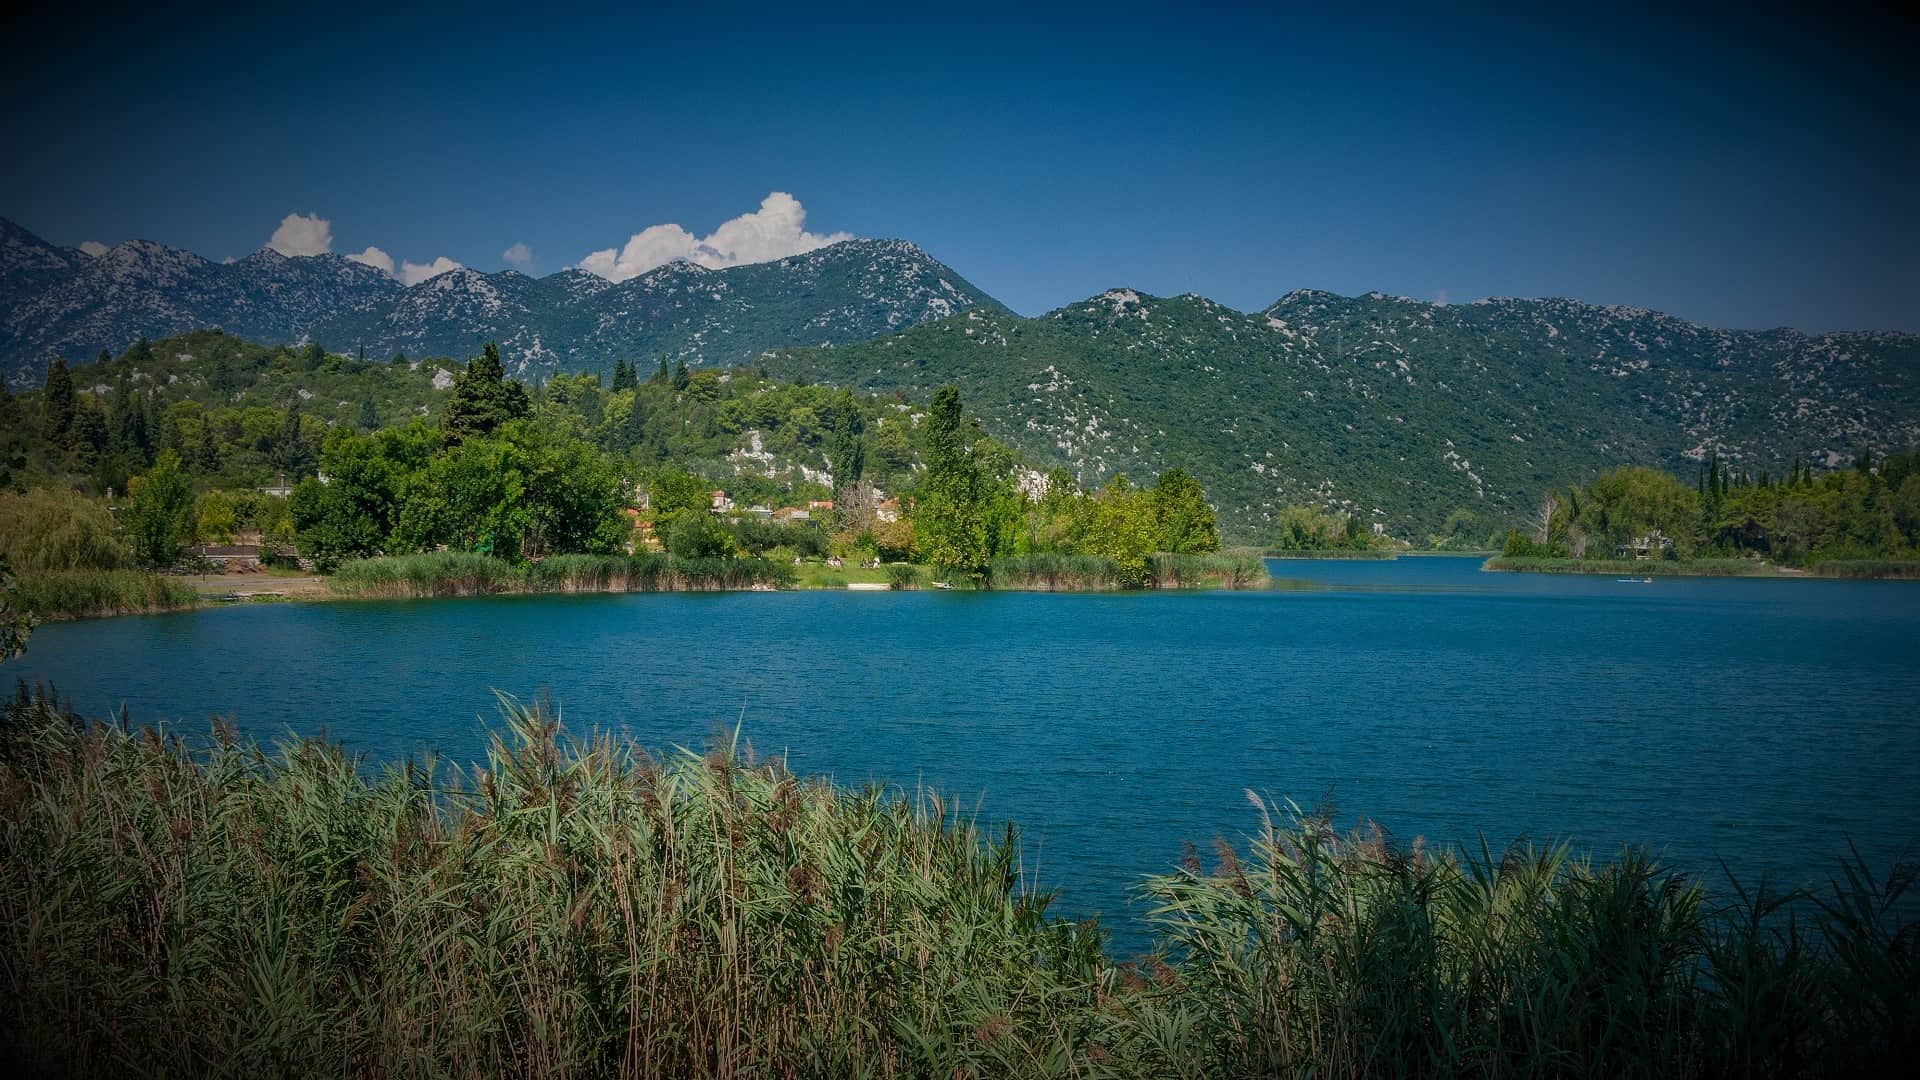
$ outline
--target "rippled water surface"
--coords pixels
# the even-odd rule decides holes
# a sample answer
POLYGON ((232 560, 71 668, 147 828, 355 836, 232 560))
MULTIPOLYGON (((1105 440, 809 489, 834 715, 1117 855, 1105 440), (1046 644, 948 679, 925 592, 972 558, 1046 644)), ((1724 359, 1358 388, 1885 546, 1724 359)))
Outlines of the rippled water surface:
POLYGON ((602 596, 275 605, 44 626, 8 672, 51 681, 88 714, 125 706, 136 721, 232 714, 253 733, 324 731, 376 759, 428 748, 468 760, 495 716, 494 688, 525 696, 549 687, 571 726, 619 726, 649 747, 700 746, 737 722, 760 753, 786 753, 795 771, 937 788, 988 817, 1022 822, 1042 883, 1062 888, 1066 911, 1104 913, 1132 943, 1130 884, 1178 858, 1183 840, 1239 839, 1256 824, 1246 790, 1376 820, 1400 837, 1456 842, 1554 836, 1600 852, 1639 842, 1694 870, 1821 878, 1849 838, 1882 865, 1920 839, 1920 584, 1684 579, 1642 584, 1613 579, 1484 574, 1475 559, 1410 558, 1392 562, 1276 561, 1274 573, 1311 586, 1270 592, 1137 595, 846 593, 602 596))

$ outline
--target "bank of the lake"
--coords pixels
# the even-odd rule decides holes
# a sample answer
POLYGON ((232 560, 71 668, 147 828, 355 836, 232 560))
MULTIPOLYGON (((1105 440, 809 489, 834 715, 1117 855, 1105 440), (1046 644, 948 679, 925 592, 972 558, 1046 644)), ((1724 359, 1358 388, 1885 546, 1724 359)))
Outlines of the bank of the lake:
POLYGON ((1787 579, 1818 578, 1840 580, 1920 580, 1920 560, 1828 560, 1803 568, 1783 566, 1763 560, 1747 558, 1653 559, 1584 559, 1496 555, 1482 564, 1486 571, 1555 574, 1584 574, 1610 576, 1733 577, 1787 579))

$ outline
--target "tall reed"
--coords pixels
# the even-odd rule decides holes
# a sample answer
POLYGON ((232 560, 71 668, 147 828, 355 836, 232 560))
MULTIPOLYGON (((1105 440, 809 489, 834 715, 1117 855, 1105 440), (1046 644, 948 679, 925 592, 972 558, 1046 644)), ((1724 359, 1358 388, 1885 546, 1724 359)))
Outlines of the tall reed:
POLYGON ((344 595, 384 598, 487 595, 505 593, 691 591, 750 588, 759 585, 774 587, 791 582, 792 568, 765 559, 683 558, 653 552, 634 555, 558 555, 522 567, 484 554, 465 552, 433 552, 413 555, 357 560, 343 564, 328 581, 331 589, 344 595))
POLYGON ((1160 944, 1139 964, 1115 965, 1097 927, 1048 916, 1049 897, 1022 882, 1015 834, 988 831, 927 795, 809 783, 729 742, 704 756, 679 750, 657 761, 613 736, 564 737, 554 711, 503 701, 505 725, 474 767, 408 760, 376 770, 329 743, 291 739, 268 749, 217 724, 208 739, 82 721, 23 687, 0 716, 0 1049, 31 1075, 625 1076, 1751 1076, 1886 1073, 1915 1053, 1920 934, 1901 912, 1911 870, 1876 879, 1854 858, 1828 891, 1780 896, 1737 886, 1722 905, 1637 852, 1594 866, 1553 847, 1458 853, 1399 848, 1375 834, 1338 837, 1323 818, 1267 812, 1249 851, 1218 844, 1214 870, 1197 860, 1144 884, 1160 944))

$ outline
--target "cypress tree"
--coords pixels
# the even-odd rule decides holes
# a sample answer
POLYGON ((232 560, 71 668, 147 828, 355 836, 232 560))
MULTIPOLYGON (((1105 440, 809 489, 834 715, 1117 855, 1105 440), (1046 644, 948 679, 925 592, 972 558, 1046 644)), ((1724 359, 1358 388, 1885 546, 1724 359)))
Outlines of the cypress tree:
POLYGON ((690 383, 690 373, 685 360, 681 359, 677 363, 673 373, 672 381, 673 389, 677 392, 685 391, 690 383))
POLYGON ((623 357, 617 360, 613 374, 611 387, 612 391, 630 390, 635 388, 637 384, 637 373, 634 365, 623 357))
POLYGON ((76 397, 71 374, 63 357, 56 357, 48 369, 43 394, 43 417, 46 435, 50 442, 63 446, 68 445, 75 421, 76 397))
POLYGON ((369 432, 377 431, 379 424, 377 407, 370 394, 364 396, 360 406, 358 422, 360 427, 369 432))
POLYGON ((659 359, 658 369, 650 381, 657 384, 664 384, 668 381, 669 373, 667 358, 663 354, 659 359))

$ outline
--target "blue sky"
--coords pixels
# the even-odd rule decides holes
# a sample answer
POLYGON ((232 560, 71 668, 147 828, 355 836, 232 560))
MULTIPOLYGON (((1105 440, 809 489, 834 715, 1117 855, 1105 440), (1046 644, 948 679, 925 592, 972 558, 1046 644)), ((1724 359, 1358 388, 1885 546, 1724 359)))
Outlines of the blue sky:
POLYGON ((151 238, 219 259, 260 248, 290 212, 325 218, 334 252, 379 248, 400 268, 441 258, 493 271, 513 244, 527 245, 532 273, 551 273, 663 222, 701 238, 781 191, 803 204, 809 233, 910 238, 1019 311, 1034 314, 1113 286, 1201 294, 1250 310, 1300 287, 1465 301, 1487 295, 1561 295, 1656 308, 1719 326, 1920 329, 1920 87, 1912 32, 1863 20, 1433 19, 1411 13, 1340 20, 1301 11, 1106 6, 1022 15, 897 16, 881 10, 822 17, 793 6, 704 16, 217 19, 95 25, 22 24, 4 82, 12 162, 0 172, 0 213, 61 244, 151 238))

